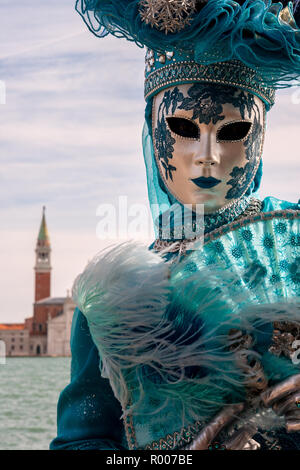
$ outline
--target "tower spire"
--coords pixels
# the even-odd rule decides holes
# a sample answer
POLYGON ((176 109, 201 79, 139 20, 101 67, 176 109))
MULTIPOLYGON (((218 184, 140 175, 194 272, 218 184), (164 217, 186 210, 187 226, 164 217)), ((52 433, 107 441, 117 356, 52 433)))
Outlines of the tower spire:
POLYGON ((50 277, 51 269, 50 257, 51 251, 50 240, 47 226, 46 222, 45 211, 47 207, 43 206, 42 218, 38 235, 36 247, 35 251, 36 255, 35 274, 35 301, 37 301, 50 296, 50 287, 51 281, 50 277))
POLYGON ((38 245, 41 246, 50 246, 50 240, 47 226, 46 221, 45 213, 46 209, 46 206, 43 206, 43 208, 42 219, 38 236, 38 245))

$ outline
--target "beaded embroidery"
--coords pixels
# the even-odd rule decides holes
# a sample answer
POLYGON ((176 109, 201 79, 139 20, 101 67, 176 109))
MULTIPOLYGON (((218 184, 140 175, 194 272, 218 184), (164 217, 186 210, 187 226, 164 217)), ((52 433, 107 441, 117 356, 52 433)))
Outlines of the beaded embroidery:
MULTIPOLYGON (((152 72, 146 77, 145 82, 144 94, 146 99, 158 92, 158 90, 166 88, 176 84, 189 83, 211 83, 220 84, 238 87, 257 95, 271 106, 275 103, 275 90, 264 85, 263 81, 258 81, 257 72, 253 70, 236 60, 220 63, 215 63, 208 65, 199 64, 192 61, 183 61, 173 62, 152 72)), ((154 55, 153 57, 153 67, 154 65, 154 55)))
MULTIPOLYGON (((231 231, 237 230, 254 222, 262 220, 266 220, 275 218, 287 218, 289 219, 300 218, 300 212, 295 210, 290 209, 279 211, 263 212, 259 213, 254 210, 250 217, 245 212, 237 219, 233 222, 220 227, 205 235, 204 238, 204 244, 219 237, 231 231)), ((187 250, 189 245, 195 241, 196 241, 196 237, 193 241, 187 239, 174 242, 172 241, 156 239, 153 248, 156 252, 164 251, 172 253, 178 252, 184 254, 187 250)))
POLYGON ((272 340, 272 344, 269 349, 270 352, 278 357, 282 355, 292 360, 296 348, 293 347, 294 342, 300 340, 300 331, 298 323, 284 322, 274 322, 274 328, 272 340))
POLYGON ((132 416, 131 414, 124 416, 124 423, 129 449, 134 450, 183 450, 199 433, 203 427, 203 423, 199 421, 194 422, 193 424, 183 428, 179 431, 177 431, 149 444, 144 448, 142 449, 138 447, 135 434, 132 416))
POLYGON ((197 421, 192 425, 181 429, 181 431, 170 434, 163 438, 158 441, 153 442, 145 447, 145 450, 183 450, 200 432, 203 425, 201 422, 197 421))
POLYGON ((129 448, 129 449, 134 450, 138 449, 134 428, 133 419, 131 414, 127 414, 123 419, 125 430, 127 440, 129 448))
MULTIPOLYGON (((204 221, 206 234, 213 233, 219 228, 230 225, 231 226, 230 222, 236 221, 242 218, 246 218, 258 214, 262 208, 262 202, 255 198, 251 198, 249 203, 249 198, 244 196, 244 197, 237 201, 225 210, 221 210, 215 213, 204 216, 204 221)), ((158 239, 155 241, 154 248, 155 251, 161 251, 168 248, 169 252, 185 251, 187 245, 196 240, 196 236, 194 240, 188 239, 176 241, 158 239)))

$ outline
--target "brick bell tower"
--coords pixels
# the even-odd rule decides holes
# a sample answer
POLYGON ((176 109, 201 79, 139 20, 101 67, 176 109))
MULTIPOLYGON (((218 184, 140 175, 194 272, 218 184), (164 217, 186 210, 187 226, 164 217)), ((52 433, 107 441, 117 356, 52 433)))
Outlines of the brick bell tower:
POLYGON ((48 231, 46 223, 45 212, 45 205, 43 209, 42 219, 39 232, 35 251, 36 255, 35 274, 35 303, 50 296, 51 284, 51 280, 50 276, 51 272, 50 255, 51 251, 50 242, 48 231))

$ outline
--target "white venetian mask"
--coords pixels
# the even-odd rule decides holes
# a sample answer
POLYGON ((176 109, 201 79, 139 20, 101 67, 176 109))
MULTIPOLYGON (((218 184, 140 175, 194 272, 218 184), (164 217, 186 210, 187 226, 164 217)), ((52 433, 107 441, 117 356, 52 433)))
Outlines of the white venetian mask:
POLYGON ((254 178, 260 162, 263 146, 265 123, 265 106, 259 98, 245 91, 229 87, 207 84, 178 85, 160 92, 153 99, 153 137, 156 160, 163 181, 170 193, 182 204, 204 204, 205 212, 210 214, 223 207, 227 207, 244 195, 254 178))

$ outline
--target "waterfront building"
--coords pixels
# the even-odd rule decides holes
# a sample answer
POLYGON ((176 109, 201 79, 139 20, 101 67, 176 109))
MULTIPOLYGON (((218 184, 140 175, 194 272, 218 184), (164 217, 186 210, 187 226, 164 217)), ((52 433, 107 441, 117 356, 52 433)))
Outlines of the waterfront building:
POLYGON ((0 340, 5 342, 5 356, 27 356, 29 349, 29 331, 24 328, 24 323, 19 323, 15 324, 0 324, 0 340))
POLYGON ((71 325, 73 313, 75 307, 69 295, 66 297, 51 297, 51 250, 50 239, 46 222, 45 211, 45 207, 43 207, 42 219, 36 245, 35 254, 36 254, 35 265, 35 282, 33 312, 33 316, 25 319, 24 323, 16 324, 0 324, 0 340, 5 342, 7 356, 70 356, 70 350, 69 346, 71 325))
POLYGON ((47 337, 47 354, 51 356, 71 356, 70 345, 71 327, 73 315, 74 310, 75 306, 68 294, 64 300, 62 312, 52 318, 49 316, 48 322, 47 337))

